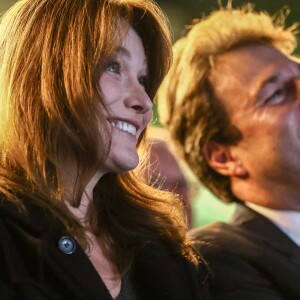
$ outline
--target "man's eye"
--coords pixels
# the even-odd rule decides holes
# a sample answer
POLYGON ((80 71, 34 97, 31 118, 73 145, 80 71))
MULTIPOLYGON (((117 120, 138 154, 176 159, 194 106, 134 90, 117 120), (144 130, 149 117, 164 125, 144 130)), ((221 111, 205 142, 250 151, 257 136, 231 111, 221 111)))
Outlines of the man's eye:
POLYGON ((120 64, 118 62, 114 62, 110 64, 106 67, 106 71, 114 73, 120 74, 120 64))
POLYGON ((264 103, 267 103, 272 101, 272 102, 276 103, 280 103, 283 99, 285 93, 284 89, 279 89, 277 90, 268 97, 265 99, 264 103))

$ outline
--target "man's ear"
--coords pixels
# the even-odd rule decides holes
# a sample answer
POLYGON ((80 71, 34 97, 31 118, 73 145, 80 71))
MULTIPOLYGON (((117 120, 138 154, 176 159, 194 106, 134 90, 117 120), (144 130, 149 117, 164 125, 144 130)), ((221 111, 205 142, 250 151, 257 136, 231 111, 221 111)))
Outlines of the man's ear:
POLYGON ((209 141, 203 148, 203 152, 207 162, 210 167, 220 174, 225 176, 245 177, 247 178, 248 172, 238 160, 232 156, 229 147, 221 144, 214 141, 209 141))

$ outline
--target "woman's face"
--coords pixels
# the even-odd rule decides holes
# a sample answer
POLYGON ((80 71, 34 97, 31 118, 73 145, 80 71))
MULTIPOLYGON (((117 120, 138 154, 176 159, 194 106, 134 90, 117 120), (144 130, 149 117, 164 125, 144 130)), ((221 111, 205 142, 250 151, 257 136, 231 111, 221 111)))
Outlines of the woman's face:
POLYGON ((137 142, 140 135, 150 121, 152 114, 152 102, 145 90, 148 73, 147 61, 143 45, 141 39, 131 26, 122 44, 117 50, 114 58, 108 63, 104 72, 101 76, 99 83, 104 97, 104 102, 108 111, 107 120, 112 128, 112 142, 110 151, 107 159, 103 167, 103 173, 112 172, 118 173, 133 169, 138 165, 139 161, 137 150, 137 142))

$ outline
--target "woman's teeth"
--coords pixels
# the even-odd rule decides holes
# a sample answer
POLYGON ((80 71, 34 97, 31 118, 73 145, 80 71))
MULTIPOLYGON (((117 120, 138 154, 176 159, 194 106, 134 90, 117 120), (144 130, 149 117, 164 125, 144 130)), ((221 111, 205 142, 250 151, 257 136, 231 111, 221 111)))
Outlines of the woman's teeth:
POLYGON ((112 126, 118 128, 118 129, 129 133, 133 135, 134 136, 136 136, 137 131, 136 127, 131 124, 128 123, 123 121, 115 121, 111 122, 112 126))

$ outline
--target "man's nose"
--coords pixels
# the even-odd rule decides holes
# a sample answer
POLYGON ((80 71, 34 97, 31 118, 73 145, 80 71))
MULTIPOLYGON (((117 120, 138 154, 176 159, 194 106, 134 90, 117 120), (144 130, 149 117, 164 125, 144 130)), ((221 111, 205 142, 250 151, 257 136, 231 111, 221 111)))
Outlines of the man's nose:
POLYGON ((296 96, 298 101, 300 101, 300 77, 296 77, 295 79, 294 77, 295 92, 296 96))

